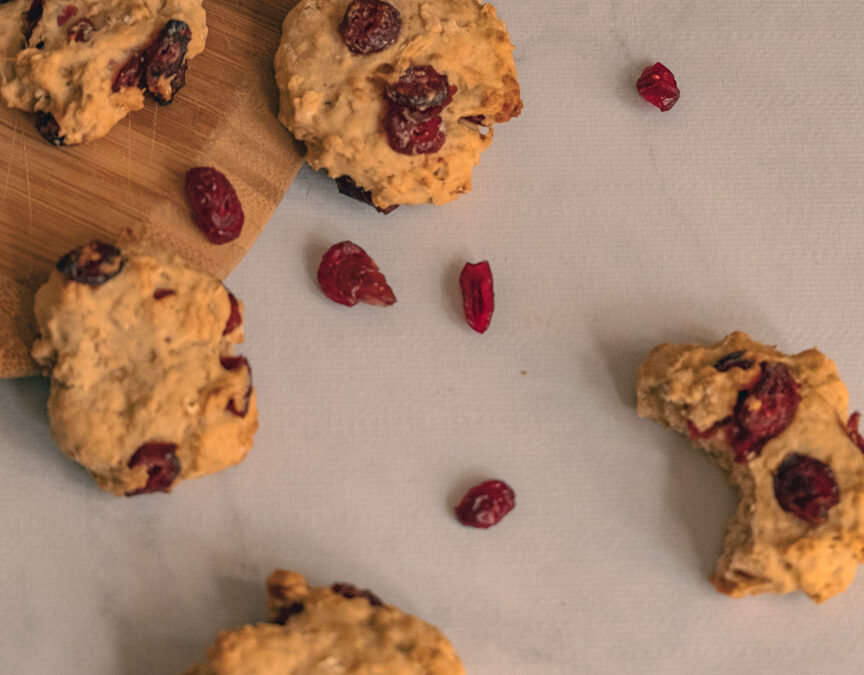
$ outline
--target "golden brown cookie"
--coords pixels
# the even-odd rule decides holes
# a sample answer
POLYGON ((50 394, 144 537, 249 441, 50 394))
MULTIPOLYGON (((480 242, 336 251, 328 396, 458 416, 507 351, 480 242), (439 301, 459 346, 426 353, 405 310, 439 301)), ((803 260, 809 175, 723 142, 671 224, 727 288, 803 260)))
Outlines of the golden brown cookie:
POLYGON ((689 436, 692 443, 708 452, 740 492, 741 500, 727 531, 723 553, 712 578, 718 590, 736 597, 766 592, 785 593, 801 589, 818 603, 845 589, 852 580, 858 563, 864 557, 864 444, 855 429, 857 416, 847 423, 848 394, 834 363, 814 348, 790 357, 737 331, 716 344, 659 345, 638 370, 637 413, 689 436))
POLYGON ((268 623, 251 624, 232 631, 223 631, 208 651, 206 662, 188 671, 187 675, 325 675, 341 673, 357 675, 464 675, 465 671, 451 644, 437 628, 390 605, 384 604, 371 592, 340 583, 330 587, 310 588, 303 576, 295 572, 275 570, 267 580, 268 623))
POLYGON ((41 336, 33 346, 32 355, 51 377, 51 391, 48 406, 52 434, 63 452, 89 470, 101 488, 119 496, 169 490, 180 481, 219 471, 240 462, 250 449, 258 426, 256 401, 249 364, 244 357, 233 354, 234 344, 243 341, 242 306, 217 278, 191 269, 175 256, 139 248, 121 251, 107 244, 95 242, 66 254, 36 295, 35 312, 41 336))
POLYGON ((19 18, 0 14, 0 38, 8 55, 14 43, 13 28, 16 22, 21 31, 20 46, 12 63, 7 63, 0 93, 9 106, 37 114, 37 128, 46 140, 56 145, 70 145, 103 137, 126 114, 143 106, 145 91, 161 103, 169 103, 185 82, 186 62, 203 50, 207 33, 205 14, 200 0, 84 0, 77 2, 66 0, 33 0, 25 5, 13 1, 19 18))
POLYGON ((445 203, 470 190, 472 169, 492 140, 493 125, 519 115, 522 105, 509 35, 493 6, 472 0, 392 0, 302 0, 284 20, 282 41, 275 58, 276 79, 280 92, 280 120, 307 147, 306 159, 314 169, 324 169, 339 182, 341 192, 369 201, 384 212, 400 204, 445 203))

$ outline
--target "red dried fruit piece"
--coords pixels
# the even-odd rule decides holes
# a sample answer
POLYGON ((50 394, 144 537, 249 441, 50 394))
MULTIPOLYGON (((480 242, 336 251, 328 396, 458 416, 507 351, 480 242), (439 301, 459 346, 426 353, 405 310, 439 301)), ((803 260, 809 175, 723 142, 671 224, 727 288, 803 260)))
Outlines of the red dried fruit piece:
POLYGON ((67 5, 61 9, 57 16, 57 25, 61 27, 67 23, 77 12, 78 10, 77 6, 73 5, 67 5))
POLYGON ((181 464, 175 453, 176 443, 152 442, 143 445, 134 453, 127 466, 131 468, 141 464, 147 467, 148 477, 147 484, 143 487, 126 493, 126 496, 131 496, 155 492, 170 492, 170 488, 181 469, 181 464))
POLYGON ((118 92, 123 88, 135 86, 140 87, 143 65, 143 54, 139 53, 135 53, 119 68, 114 77, 112 84, 112 92, 118 92))
POLYGON ((239 404, 232 397, 228 402, 225 409, 239 417, 244 417, 248 414, 253 386, 252 385, 252 371, 247 359, 243 356, 222 356, 220 359, 221 366, 227 370, 234 370, 240 368, 245 368, 248 370, 249 384, 239 404))
POLYGON ((395 295, 373 259, 360 247, 348 240, 332 245, 322 258, 317 275, 319 284, 326 296, 335 302, 348 306, 353 306, 360 302, 380 306, 387 306, 396 303, 395 295))
POLYGON ((51 113, 43 111, 37 111, 35 125, 37 130, 44 139, 53 145, 59 147, 65 145, 65 136, 61 136, 59 124, 51 113))
POLYGON ((785 430, 792 421, 801 399, 798 385, 787 366, 779 362, 766 361, 761 363, 761 374, 751 388, 740 391, 733 415, 733 424, 729 427, 728 438, 735 454, 735 462, 745 462, 751 455, 758 454, 765 443, 785 430))
POLYGON ((230 304, 230 313, 224 329, 222 335, 228 335, 240 325, 242 321, 242 317, 240 312, 238 300, 229 290, 228 293, 228 297, 230 304))
POLYGON ((42 17, 44 9, 44 0, 33 0, 29 8, 25 18, 25 24, 26 24, 24 36, 29 43, 36 26, 42 17))
POLYGON ((87 42, 90 40, 95 29, 91 20, 85 17, 73 24, 67 31, 67 41, 82 42, 87 42))
POLYGON ((367 599, 370 605, 375 606, 382 606, 383 602, 373 593, 367 589, 359 589, 353 584, 338 582, 331 586, 332 591, 345 597, 350 599, 358 597, 362 597, 367 599))
POLYGON ((430 154, 440 151, 446 139, 442 126, 442 118, 437 115, 427 118, 422 115, 411 116, 411 110, 388 100, 382 125, 387 136, 389 146, 395 151, 405 155, 430 154))
POLYGON ((863 453, 864 451, 864 439, 859 432, 858 428, 859 424, 860 415, 856 410, 849 418, 846 425, 846 432, 848 436, 863 453))
POLYGON ((70 280, 76 282, 94 286, 103 284, 119 274, 127 260, 120 250, 112 245, 93 240, 88 244, 77 248, 62 256, 56 265, 56 269, 62 273, 70 280))
POLYGON ((430 64, 426 66, 411 66, 404 72, 396 83, 390 84, 385 88, 385 96, 396 104, 407 107, 413 110, 422 111, 435 107, 444 105, 446 100, 450 97, 450 86, 447 76, 436 71, 430 64))
POLYGON ((368 54, 378 52, 386 48, 398 38, 401 30, 401 16, 398 10, 390 3, 379 0, 353 0, 348 6, 339 28, 344 42, 350 51, 356 54, 368 54))
POLYGON ((675 105, 681 95, 673 74, 662 63, 658 62, 644 70, 637 82, 638 93, 646 100, 663 111, 667 111, 675 105))
POLYGON ((158 300, 167 297, 171 296, 176 295, 176 291, 172 289, 160 289, 155 290, 153 294, 153 298, 158 300))
POLYGON ((463 304, 466 321, 472 329, 483 334, 489 327, 494 309, 494 294, 492 273, 488 261, 482 261, 476 264, 466 263, 460 274, 459 282, 463 298, 463 304))
POLYGON ((350 176, 344 175, 335 179, 338 191, 342 194, 364 203, 368 204, 374 207, 377 211, 386 215, 399 207, 398 203, 382 209, 375 205, 372 199, 371 192, 357 185, 350 176))
POLYGON ((456 518, 464 525, 479 528, 487 528, 496 524, 515 507, 515 493, 507 484, 499 480, 489 480, 470 488, 455 509, 456 518))
POLYGON ((746 370, 753 366, 753 361, 749 359, 745 359, 741 358, 745 352, 742 350, 732 352, 722 357, 715 362, 714 367, 717 370, 721 372, 725 372, 733 368, 740 368, 746 370))
POLYGON ((773 482, 775 497, 782 508, 796 517, 812 525, 819 525, 827 521, 829 509, 839 502, 839 490, 832 470, 829 465, 814 458, 796 453, 792 453, 783 460, 774 475, 773 482))
POLYGON ((173 19, 167 22, 156 38, 145 51, 143 55, 144 72, 143 81, 147 90, 157 102, 164 105, 171 102, 175 93, 185 84, 185 60, 187 48, 191 37, 191 30, 185 22, 173 19))
POLYGON ((232 185, 224 174, 212 167, 197 167, 189 170, 185 178, 185 190, 196 224, 212 244, 222 244, 230 242, 240 236, 244 221, 243 209, 232 185))

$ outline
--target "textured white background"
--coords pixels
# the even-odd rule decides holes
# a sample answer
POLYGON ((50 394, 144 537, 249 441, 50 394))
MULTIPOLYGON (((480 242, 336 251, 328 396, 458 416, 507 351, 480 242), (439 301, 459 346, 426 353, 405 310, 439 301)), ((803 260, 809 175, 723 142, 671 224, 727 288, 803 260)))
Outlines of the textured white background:
POLYGON ((182 484, 174 493, 124 500, 105 495, 52 445, 44 411, 48 384, 38 379, 0 382, 0 667, 3 673, 177 673, 200 657, 219 629, 263 618, 262 582, 275 565, 300 570, 315 584, 350 580, 443 627, 473 675, 546 675, 580 673, 860 673, 864 659, 864 580, 820 607, 799 594, 736 600, 717 594, 707 580, 736 500, 720 473, 682 440, 634 415, 633 373, 650 346, 665 340, 713 340, 736 328, 792 352, 816 345, 837 361, 855 405, 864 406, 862 229, 864 222, 864 5, 859 1, 499 2, 498 9, 510 28, 526 105, 522 117, 502 127, 475 173, 474 192, 447 206, 403 208, 386 217, 338 195, 327 178, 304 169, 250 255, 228 280, 246 304, 246 353, 254 367, 262 424, 247 462, 218 476, 182 484), (360 243, 379 262, 400 300, 393 308, 343 308, 324 299, 313 278, 320 254, 342 238, 360 243), (517 490, 518 508, 497 527, 484 532, 462 528, 450 512, 464 488, 489 476, 506 479, 517 490), (490 259, 495 276, 497 310, 487 335, 470 332, 460 316, 457 274, 465 260, 490 259), (683 94, 677 107, 663 115, 636 96, 633 83, 643 68, 658 59, 674 70, 683 94))

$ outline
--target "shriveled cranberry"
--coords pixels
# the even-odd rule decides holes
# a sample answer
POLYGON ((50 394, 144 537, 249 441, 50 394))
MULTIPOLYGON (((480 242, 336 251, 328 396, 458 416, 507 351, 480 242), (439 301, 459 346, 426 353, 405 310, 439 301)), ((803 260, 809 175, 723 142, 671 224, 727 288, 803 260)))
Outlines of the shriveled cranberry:
POLYGON ((395 103, 412 109, 421 111, 444 104, 449 95, 450 87, 447 76, 438 72, 430 65, 424 66, 411 66, 402 74, 397 82, 387 86, 385 90, 386 97, 395 103))
POLYGON ((693 440, 710 438, 713 435, 722 427, 732 422, 732 416, 729 416, 716 422, 704 430, 700 431, 691 420, 686 420, 689 438, 693 440))
POLYGON ((459 282, 463 298, 463 305, 466 321, 471 328, 480 333, 484 333, 489 327, 494 309, 494 299, 493 280, 490 266, 487 260, 475 264, 469 263, 465 264, 460 274, 459 282))
POLYGON ((812 525, 818 525, 827 521, 829 509, 839 502, 839 490, 832 470, 829 465, 812 457, 796 453, 792 453, 785 458, 774 474, 773 483, 775 496, 781 508, 798 518, 812 525))
POLYGON ((646 100, 663 111, 667 111, 675 105, 681 95, 673 74, 662 63, 658 62, 644 70, 637 82, 638 93, 646 100))
POLYGON ((94 286, 103 284, 119 274, 127 260, 120 250, 109 244, 97 241, 92 241, 88 244, 77 248, 62 256, 55 267, 70 280, 76 282, 94 286))
POLYGON ((765 361, 760 364, 761 372, 758 378, 750 388, 740 391, 733 415, 733 422, 728 429, 728 438, 735 455, 735 462, 745 462, 751 456, 759 453, 766 442, 786 429, 793 420, 801 399, 798 385, 787 366, 779 362, 765 361))
POLYGON ((67 23, 77 12, 78 10, 77 6, 73 5, 67 5, 61 9, 57 16, 57 25, 61 27, 67 23))
POLYGON ((65 145, 65 135, 61 135, 59 124, 51 113, 43 111, 37 111, 35 125, 37 130, 44 139, 53 145, 59 147, 65 145))
POLYGON ((32 1, 25 18, 25 30, 24 34, 25 38, 29 43, 36 26, 43 16, 44 6, 44 0, 32 0, 32 1))
POLYGON ((390 147, 395 151, 405 155, 431 154, 439 151, 445 142, 446 138, 442 125, 442 118, 436 115, 428 118, 421 115, 412 116, 410 109, 388 101, 385 110, 385 114, 382 124, 390 147))
POLYGON ((240 236, 244 222, 244 215, 242 207, 233 186, 224 174, 212 167, 198 167, 188 170, 185 179, 185 191, 197 226, 212 244, 222 244, 230 242, 240 236))
POLYGON ((375 606, 382 606, 383 602, 373 593, 367 589, 359 589, 353 584, 338 582, 331 586, 332 591, 345 597, 350 599, 358 597, 366 598, 370 605, 375 606))
POLYGON ((191 38, 191 30, 185 22, 173 19, 167 22, 156 38, 145 51, 143 57, 144 71, 143 80, 147 90, 160 104, 168 104, 185 81, 185 61, 187 48, 191 38))
POLYGON ((864 439, 858 429, 860 415, 856 410, 849 418, 846 425, 846 432, 848 436, 863 453, 864 451, 864 439))
POLYGON ((240 355, 236 356, 220 356, 220 365, 227 370, 235 370, 242 367, 248 367, 248 360, 243 356, 240 355))
POLYGON ((401 16, 398 10, 391 4, 382 0, 353 0, 348 6, 339 28, 344 42, 350 51, 356 54, 368 54, 378 52, 386 48, 398 38, 401 30, 401 16))
POLYGON ((227 370, 234 370, 240 368, 246 368, 248 372, 249 383, 239 403, 234 398, 230 398, 225 409, 239 417, 244 417, 248 414, 251 400, 252 388, 252 371, 247 359, 242 356, 222 356, 220 359, 221 366, 227 370))
POLYGON ((326 296, 335 302, 348 306, 353 306, 360 302, 380 306, 387 306, 396 303, 395 295, 373 259, 360 247, 348 240, 332 245, 322 258, 317 275, 319 284, 326 296))
POLYGON ((134 453, 127 466, 131 468, 141 464, 147 468, 148 478, 146 486, 126 493, 127 496, 156 492, 168 492, 181 469, 180 459, 175 455, 176 443, 152 442, 143 445, 134 453))
POLYGON ((372 199, 371 192, 357 185, 350 176, 344 175, 335 179, 338 191, 342 194, 364 203, 368 204, 374 207, 377 211, 386 215, 398 208, 398 204, 389 206, 382 209, 375 205, 372 199))
POLYGON ((67 41, 82 42, 87 42, 90 40, 95 29, 91 20, 85 17, 71 25, 67 32, 67 41))
POLYGON ((746 370, 753 366, 753 360, 741 358, 746 353, 742 350, 734 351, 722 357, 715 362, 714 367, 717 370, 721 372, 725 372, 733 368, 740 368, 746 370))
POLYGON ((155 290, 154 289, 153 298, 158 300, 167 297, 171 296, 176 295, 176 290, 170 289, 160 288, 155 290))
POLYGON ((119 92, 121 89, 134 86, 140 87, 143 67, 143 53, 134 53, 118 70, 115 74, 112 84, 112 92, 119 92))
POLYGON ((229 290, 228 297, 230 305, 230 313, 224 329, 222 335, 228 335, 240 325, 242 321, 239 305, 237 298, 229 290))
POLYGON ((295 602, 287 606, 283 606, 278 608, 270 622, 279 625, 285 625, 288 619, 293 616, 302 613, 305 609, 305 604, 301 602, 295 602))
POLYGON ((464 525, 479 528, 487 528, 496 524, 515 507, 515 493, 509 485, 499 480, 489 480, 470 488, 455 509, 456 518, 464 525))

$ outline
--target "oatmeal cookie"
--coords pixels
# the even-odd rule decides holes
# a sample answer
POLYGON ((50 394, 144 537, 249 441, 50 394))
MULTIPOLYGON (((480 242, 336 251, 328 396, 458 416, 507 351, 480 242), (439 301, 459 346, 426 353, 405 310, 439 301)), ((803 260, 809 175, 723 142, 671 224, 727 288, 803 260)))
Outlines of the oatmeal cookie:
MULTIPOLYGON (((37 114, 36 126, 45 139, 56 145, 71 145, 103 137, 125 114, 143 107, 145 91, 162 104, 171 102, 175 93, 184 85, 187 62, 203 50, 207 33, 204 10, 200 0, 84 0, 70 4, 69 0, 32 0, 19 20, 21 39, 13 62, 7 64, 0 93, 9 106, 37 114)), ((5 43, 6 55, 10 53, 15 19, 4 14, 0 26, 0 37, 5 43)), ((12 4, 20 11, 23 6, 16 0, 12 4)))
POLYGON ((242 306, 217 278, 191 269, 175 256, 133 247, 123 252, 108 244, 93 242, 62 257, 46 284, 36 293, 35 313, 40 333, 31 354, 52 378, 48 407, 52 434, 63 452, 88 469, 104 491, 127 496, 170 489, 179 481, 219 471, 240 462, 249 450, 258 425, 256 399, 247 359, 233 354, 234 344, 243 341, 242 306))
POLYGON ((0 86, 14 78, 15 71, 14 66, 15 58, 24 45, 25 15, 26 11, 29 6, 30 0, 13 0, 4 2, 0 0, 0 86))
POLYGON ((689 437, 692 443, 708 452, 740 492, 741 500, 727 530, 724 548, 712 579, 717 589, 734 597, 764 593, 785 593, 801 589, 818 603, 845 589, 852 580, 858 563, 864 557, 864 443, 857 432, 857 415, 847 420, 848 394, 833 362, 815 349, 788 356, 737 331, 716 344, 659 345, 638 370, 638 415, 654 420, 689 437))
POLYGON ((385 213, 400 204, 445 203, 470 190, 472 168, 492 140, 493 125, 518 116, 522 106, 509 35, 493 6, 472 0, 392 0, 302 0, 285 18, 281 43, 275 58, 276 78, 280 93, 280 121, 307 147, 306 159, 314 169, 325 169, 338 183, 341 192, 369 202, 385 213))
POLYGON ((385 604, 372 593, 344 583, 335 584, 330 587, 310 588, 303 576, 295 572, 275 570, 267 580, 268 623, 260 623, 221 633, 209 650, 206 662, 188 671, 187 675, 302 675, 346 673, 361 675, 464 675, 465 671, 451 644, 437 628, 390 605, 385 604))

